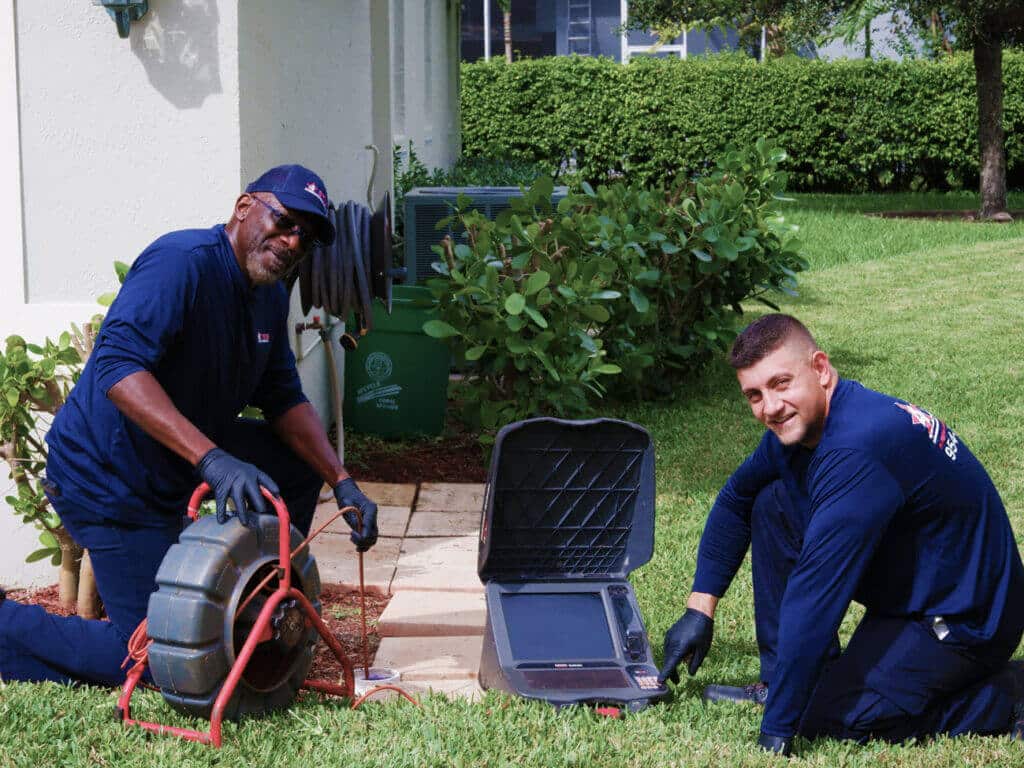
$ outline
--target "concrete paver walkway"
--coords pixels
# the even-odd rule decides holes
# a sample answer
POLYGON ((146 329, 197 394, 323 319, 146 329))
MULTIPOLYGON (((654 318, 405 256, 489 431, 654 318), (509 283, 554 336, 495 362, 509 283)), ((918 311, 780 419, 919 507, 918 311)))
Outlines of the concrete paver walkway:
POLYGON ((381 637, 421 637, 482 634, 486 618, 486 607, 483 592, 471 595, 459 592, 437 592, 421 593, 413 591, 403 591, 394 594, 378 621, 378 632, 381 637))
MULTIPOLYGON (((402 675, 401 686, 411 693, 431 691, 457 697, 476 698, 483 694, 477 682, 486 611, 482 586, 476 572, 478 536, 485 486, 481 484, 440 483, 400 484, 361 483, 362 490, 379 505, 378 518, 380 537, 377 544, 363 557, 366 592, 394 595, 377 623, 381 642, 374 664, 395 669, 402 675)), ((311 543, 323 583, 358 589, 358 562, 348 536, 348 525, 340 518, 311 543)), ((314 531, 338 510, 332 499, 319 505, 313 524, 314 531)))

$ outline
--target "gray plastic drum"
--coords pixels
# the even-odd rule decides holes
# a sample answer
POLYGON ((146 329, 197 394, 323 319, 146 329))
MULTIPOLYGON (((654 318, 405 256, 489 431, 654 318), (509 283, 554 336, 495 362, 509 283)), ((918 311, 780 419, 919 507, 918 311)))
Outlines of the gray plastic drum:
MULTIPOLYGON (((148 633, 153 642, 148 652, 150 673, 166 700, 180 712, 207 717, 261 607, 277 583, 275 579, 240 614, 238 608, 263 577, 277 565, 279 526, 276 516, 261 516, 261 540, 234 517, 221 526, 214 517, 204 517, 187 527, 162 561, 156 577, 158 588, 150 597, 148 612, 148 633)), ((267 713, 289 707, 311 667, 317 632, 307 625, 294 601, 286 601, 273 613, 272 640, 259 644, 224 714, 232 720, 244 715, 267 713)), ((321 586, 316 562, 307 549, 292 559, 292 583, 308 598, 319 614, 321 586)), ((303 539, 298 530, 292 526, 290 548, 293 552, 303 539)))

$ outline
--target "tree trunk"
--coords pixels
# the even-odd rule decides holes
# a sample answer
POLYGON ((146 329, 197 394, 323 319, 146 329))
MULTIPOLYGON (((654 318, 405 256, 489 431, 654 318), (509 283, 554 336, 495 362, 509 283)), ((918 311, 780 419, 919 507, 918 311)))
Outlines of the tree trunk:
POLYGON ((77 604, 80 567, 82 552, 81 547, 77 545, 63 527, 53 531, 60 548, 62 557, 59 574, 59 600, 62 607, 67 610, 74 610, 77 604))
POLYGON ((85 619, 100 619, 100 603, 94 575, 88 550, 85 550, 82 555, 78 581, 77 604, 77 615, 85 619))
POLYGON ((504 42, 505 50, 505 56, 507 63, 511 64, 513 62, 512 47, 511 16, 511 11, 504 11, 503 16, 504 42))
POLYGON ((998 214, 1003 219, 1006 215, 1007 199, 1005 150, 1003 125, 1002 37, 999 31, 998 21, 986 19, 974 42, 973 53, 976 77, 978 108, 978 139, 980 154, 980 176, 981 218, 990 219, 998 214))
POLYGON ((767 56, 764 58, 780 58, 787 53, 786 39, 782 29, 778 24, 770 24, 766 26, 766 32, 767 56))
POLYGON ((933 38, 947 55, 953 55, 952 47, 946 30, 940 19, 938 9, 932 11, 931 15, 930 30, 933 38))

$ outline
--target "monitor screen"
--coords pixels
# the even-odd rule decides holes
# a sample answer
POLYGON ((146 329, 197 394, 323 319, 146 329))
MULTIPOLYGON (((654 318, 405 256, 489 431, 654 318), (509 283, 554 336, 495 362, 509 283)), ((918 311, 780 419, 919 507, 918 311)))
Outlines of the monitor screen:
POLYGON ((513 657, 517 661, 561 661, 595 659, 615 659, 616 655, 601 594, 597 592, 580 593, 502 593, 501 604, 513 657))

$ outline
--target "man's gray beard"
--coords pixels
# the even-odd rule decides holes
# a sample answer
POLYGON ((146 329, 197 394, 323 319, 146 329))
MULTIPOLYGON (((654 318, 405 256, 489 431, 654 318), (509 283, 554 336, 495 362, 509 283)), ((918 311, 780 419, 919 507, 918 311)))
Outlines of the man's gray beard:
POLYGON ((254 285, 263 285, 270 284, 279 280, 284 274, 280 275, 271 272, 263 266, 259 258, 260 249, 253 249, 249 254, 246 261, 246 266, 247 276, 254 285))

